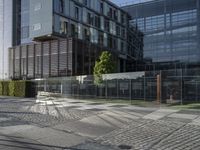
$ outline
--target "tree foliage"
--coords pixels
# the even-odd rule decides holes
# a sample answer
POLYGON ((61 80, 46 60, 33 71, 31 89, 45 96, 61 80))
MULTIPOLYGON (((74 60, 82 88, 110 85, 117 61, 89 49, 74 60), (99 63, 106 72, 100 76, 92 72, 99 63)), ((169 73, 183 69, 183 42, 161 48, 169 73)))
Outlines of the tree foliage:
POLYGON ((116 66, 114 60, 112 59, 112 55, 111 53, 107 51, 103 51, 101 55, 100 56, 99 60, 96 61, 94 68, 94 72, 93 72, 95 79, 95 84, 100 85, 98 84, 102 84, 102 74, 105 74, 114 73, 116 69, 116 66))

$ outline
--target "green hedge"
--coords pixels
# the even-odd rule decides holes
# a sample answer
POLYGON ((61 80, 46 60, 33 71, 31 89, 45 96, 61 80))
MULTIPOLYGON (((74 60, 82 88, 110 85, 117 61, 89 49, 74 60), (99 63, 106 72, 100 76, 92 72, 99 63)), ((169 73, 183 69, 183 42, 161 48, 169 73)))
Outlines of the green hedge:
POLYGON ((15 84, 15 93, 14 91, 15 95, 15 96, 20 97, 25 97, 26 95, 26 90, 27 86, 26 88, 26 82, 20 81, 19 80, 17 84, 15 84))
POLYGON ((15 91, 15 82, 9 82, 9 96, 15 96, 14 89, 15 91))
POLYGON ((2 94, 2 95, 9 96, 9 81, 3 81, 2 84, 3 89, 2 94))
POLYGON ((28 81, 0 81, 0 95, 7 96, 25 97, 35 97, 36 94, 35 90, 35 86, 34 82, 28 81))
POLYGON ((3 95, 3 89, 2 82, 0 82, 0 95, 3 95))

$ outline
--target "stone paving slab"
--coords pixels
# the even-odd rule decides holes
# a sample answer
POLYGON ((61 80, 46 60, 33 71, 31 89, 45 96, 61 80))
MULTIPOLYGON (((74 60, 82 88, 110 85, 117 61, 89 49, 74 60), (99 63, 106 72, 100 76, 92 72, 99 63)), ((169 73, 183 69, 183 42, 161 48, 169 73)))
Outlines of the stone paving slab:
POLYGON ((105 120, 107 119, 103 117, 105 116, 93 116, 85 118, 81 120, 80 121, 80 122, 91 123, 89 124, 97 125, 101 126, 108 127, 118 126, 119 123, 120 125, 122 124, 117 122, 113 123, 115 122, 110 122, 110 120, 105 120))
POLYGON ((114 131, 104 136, 102 136, 96 139, 98 141, 103 144, 114 145, 127 145, 132 146, 132 149, 141 149, 146 150, 153 149, 153 146, 160 142, 162 140, 166 138, 171 134, 180 128, 184 125, 183 123, 175 122, 171 122, 159 120, 155 121, 141 120, 142 119, 135 121, 130 125, 122 128, 122 129, 114 131))
POLYGON ((194 125, 200 126, 200 117, 199 117, 195 119, 189 124, 194 125))
POLYGON ((168 117, 175 118, 185 119, 189 119, 193 120, 198 117, 198 115, 186 114, 174 113, 170 115, 168 115, 168 117))
POLYGON ((69 147, 74 146, 78 144, 82 143, 86 141, 87 137, 85 137, 68 132, 66 131, 65 133, 63 130, 54 128, 47 128, 33 127, 30 129, 26 130, 22 130, 18 132, 17 132, 14 134, 19 136, 18 137, 29 139, 36 141, 43 144, 44 145, 51 145, 59 149, 63 149, 65 147, 69 147), (63 147, 61 148, 58 147, 63 147))
POLYGON ((159 120, 160 119, 173 113, 178 112, 178 110, 166 109, 160 109, 158 110, 153 112, 143 117, 145 119, 159 120))
POLYGON ((131 111, 131 110, 135 111, 139 110, 137 111, 144 111, 147 112, 145 111, 152 112, 158 110, 159 108, 145 107, 140 107, 132 105, 130 107, 130 105, 126 107, 123 109, 127 109, 131 111))
POLYGON ((10 126, 4 127, 0 127, 0 133, 5 134, 3 135, 7 135, 19 132, 24 130, 28 130, 33 129, 31 128, 35 126, 29 125, 18 125, 16 126, 10 126))
POLYGON ((36 141, 20 137, 14 136, 4 135, 0 135, 0 149, 3 150, 53 150, 52 146, 53 147, 55 146, 44 145, 36 141))
POLYGON ((200 127, 198 126, 189 125, 185 125, 185 126, 177 130, 170 135, 164 139, 163 139, 156 145, 151 148, 155 149, 159 149, 162 150, 166 149, 171 150, 177 149, 178 150, 190 150, 199 149, 200 147, 200 127))
POLYGON ((124 124, 128 124, 130 122, 134 119, 138 119, 138 117, 134 117, 134 116, 130 118, 131 117, 126 116, 128 117, 125 117, 122 115, 115 114, 107 112, 108 113, 105 113, 98 116, 103 119, 105 121, 111 124, 112 126, 119 127, 123 126, 124 124))
POLYGON ((112 131, 115 129, 117 128, 112 126, 107 127, 109 126, 104 126, 96 124, 92 124, 88 122, 76 121, 74 122, 72 122, 59 125, 53 127, 53 129, 55 129, 65 132, 70 132, 70 133, 85 137, 90 138, 95 138, 99 136, 103 135, 112 131))

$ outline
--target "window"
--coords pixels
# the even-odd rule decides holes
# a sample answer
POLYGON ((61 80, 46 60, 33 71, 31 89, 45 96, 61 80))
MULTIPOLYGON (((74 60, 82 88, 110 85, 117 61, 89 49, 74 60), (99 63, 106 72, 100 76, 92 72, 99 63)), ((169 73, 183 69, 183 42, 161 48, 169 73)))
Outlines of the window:
POLYGON ((103 4, 103 2, 101 2, 100 5, 100 12, 103 14, 104 9, 103 4))
POLYGON ((125 29, 122 29, 122 37, 125 38, 125 29))
POLYGON ((124 44, 125 43, 121 42, 121 51, 124 51, 124 44))
POLYGON ((114 12, 114 19, 117 20, 118 20, 118 15, 116 10, 112 11, 114 12))
POLYGON ((112 19, 113 14, 112 7, 111 9, 110 7, 108 17, 109 15, 112 19))
POLYGON ((89 7, 91 7, 91 0, 83 0, 83 4, 89 7))
POLYGON ((113 48, 113 44, 112 39, 113 41, 112 36, 109 35, 108 38, 108 46, 109 48, 113 48))
POLYGON ((104 40, 104 36, 103 32, 99 32, 98 41, 99 44, 102 45, 103 45, 104 40))
POLYGON ((71 25, 71 36, 77 38, 78 36, 78 29, 76 25, 72 24, 71 25))
POLYGON ((113 39, 113 49, 116 49, 117 47, 117 41, 114 37, 113 39))
POLYGON ((87 13, 87 23, 90 24, 90 22, 91 14, 89 13, 87 13))
POLYGON ((86 41, 90 41, 90 33, 88 29, 84 29, 84 38, 86 41))
POLYGON ((66 21, 60 23, 61 26, 60 29, 60 33, 63 34, 67 35, 68 33, 68 22, 64 22, 66 21))
POLYGON ((93 25, 93 19, 91 13, 88 12, 87 15, 87 23, 91 25, 93 25))
POLYGON ((67 34, 68 32, 68 22, 64 22, 64 33, 67 34))
POLYGON ((100 17, 99 16, 95 16, 95 26, 99 28, 100 28, 100 17))
POLYGON ((110 25, 109 20, 105 19, 104 24, 104 26, 105 30, 109 32, 110 28, 110 25))
POLYGON ((21 28, 21 38, 24 39, 28 38, 29 36, 29 27, 27 26, 25 26, 21 28))
POLYGON ((125 23, 124 14, 121 14, 121 23, 124 24, 125 23))
POLYGON ((59 11, 60 13, 64 13, 64 0, 59 0, 59 11))
POLYGON ((87 0, 83 0, 83 4, 87 6, 88 5, 88 1, 87 0))
POLYGON ((117 36, 120 36, 121 32, 120 31, 120 26, 116 26, 116 30, 117 36))
POLYGON ((75 7, 75 17, 78 21, 79 19, 79 8, 77 7, 75 7))

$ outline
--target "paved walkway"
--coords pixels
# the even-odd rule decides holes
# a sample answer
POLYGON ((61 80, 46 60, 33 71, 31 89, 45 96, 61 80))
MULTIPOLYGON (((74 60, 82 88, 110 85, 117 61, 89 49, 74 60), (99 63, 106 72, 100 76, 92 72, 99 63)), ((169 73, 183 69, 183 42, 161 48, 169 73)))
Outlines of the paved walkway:
POLYGON ((58 149, 71 150, 115 150, 128 149, 157 150, 166 149, 170 150, 179 149, 195 149, 200 150, 200 111, 179 110, 175 110, 163 108, 147 108, 117 104, 104 104, 95 102, 72 100, 74 99, 58 98, 49 98, 41 97, 36 100, 34 99, 29 99, 1 97, 0 100, 0 149, 7 150, 17 149, 52 150, 58 149))

